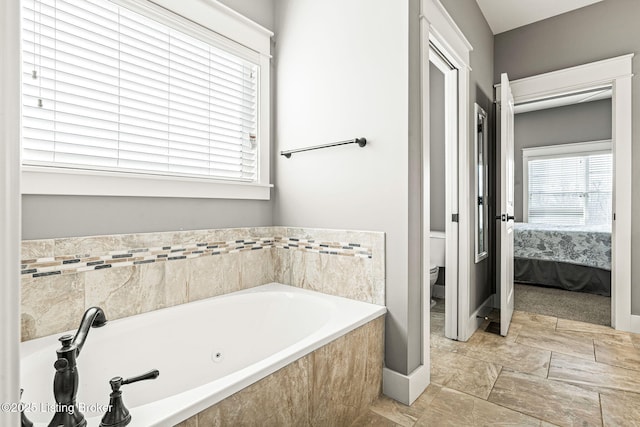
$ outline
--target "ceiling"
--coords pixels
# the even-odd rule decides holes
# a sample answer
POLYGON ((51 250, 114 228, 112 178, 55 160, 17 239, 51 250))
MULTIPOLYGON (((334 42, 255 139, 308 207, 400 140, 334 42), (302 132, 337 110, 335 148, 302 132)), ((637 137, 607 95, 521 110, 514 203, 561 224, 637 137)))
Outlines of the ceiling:
POLYGON ((603 0, 476 0, 493 33, 497 34, 522 26, 558 15, 596 3, 603 0))

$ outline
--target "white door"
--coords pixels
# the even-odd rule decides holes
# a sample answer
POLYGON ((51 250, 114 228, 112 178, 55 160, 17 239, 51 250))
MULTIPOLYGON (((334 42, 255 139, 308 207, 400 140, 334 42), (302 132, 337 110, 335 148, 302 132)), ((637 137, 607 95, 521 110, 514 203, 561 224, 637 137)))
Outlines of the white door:
POLYGON ((458 214, 458 97, 457 89, 458 79, 458 70, 454 67, 437 51, 432 48, 429 53, 429 60, 444 76, 444 107, 445 183, 445 277, 445 332, 445 337, 452 339, 458 339, 458 241, 459 234, 457 218, 458 214))
POLYGON ((500 122, 501 155, 500 170, 501 187, 500 202, 500 237, 500 334, 506 337, 514 309, 514 275, 513 270, 514 236, 513 232, 514 218, 514 101, 507 74, 503 73, 501 77, 500 122))

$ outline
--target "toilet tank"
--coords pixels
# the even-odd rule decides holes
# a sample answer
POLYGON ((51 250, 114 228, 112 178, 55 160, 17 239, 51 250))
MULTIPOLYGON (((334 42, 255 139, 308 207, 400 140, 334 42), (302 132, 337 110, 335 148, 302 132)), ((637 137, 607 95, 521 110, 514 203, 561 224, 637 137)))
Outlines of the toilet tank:
POLYGON ((430 231, 430 267, 437 266, 441 267, 445 266, 445 244, 446 240, 444 232, 436 231, 430 231))

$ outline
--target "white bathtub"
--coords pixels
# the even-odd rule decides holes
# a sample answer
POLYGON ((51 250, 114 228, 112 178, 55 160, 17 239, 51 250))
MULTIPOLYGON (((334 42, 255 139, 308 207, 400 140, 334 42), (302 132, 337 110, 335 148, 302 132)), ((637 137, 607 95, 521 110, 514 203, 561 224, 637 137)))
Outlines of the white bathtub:
MULTIPOLYGON (((102 413, 91 409, 109 404, 109 379, 116 376, 126 378, 141 374, 155 368, 161 372, 157 379, 122 386, 123 399, 132 416, 131 426, 163 426, 175 424, 197 413, 335 339, 385 313, 385 307, 319 293, 275 283, 243 291, 108 322, 104 327, 91 329, 78 360, 80 383, 77 399, 90 426, 99 424, 102 413)), ((38 425, 46 425, 52 418, 54 363, 61 333, 21 343, 21 387, 25 389, 22 400, 28 409, 27 416, 38 425)))

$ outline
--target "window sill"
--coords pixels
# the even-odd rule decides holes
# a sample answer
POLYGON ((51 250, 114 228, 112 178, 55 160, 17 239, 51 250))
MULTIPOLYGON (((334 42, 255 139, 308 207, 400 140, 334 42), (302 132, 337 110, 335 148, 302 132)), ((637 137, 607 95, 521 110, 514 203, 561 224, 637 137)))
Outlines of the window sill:
POLYGON ((67 169, 56 169, 31 166, 22 166, 22 194, 43 195, 113 196, 140 197, 158 197, 269 200, 272 184, 262 184, 215 180, 185 177, 172 177, 156 175, 128 174, 67 169))

